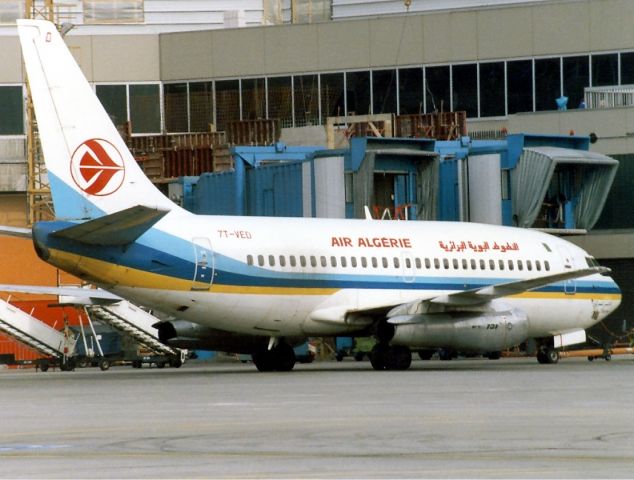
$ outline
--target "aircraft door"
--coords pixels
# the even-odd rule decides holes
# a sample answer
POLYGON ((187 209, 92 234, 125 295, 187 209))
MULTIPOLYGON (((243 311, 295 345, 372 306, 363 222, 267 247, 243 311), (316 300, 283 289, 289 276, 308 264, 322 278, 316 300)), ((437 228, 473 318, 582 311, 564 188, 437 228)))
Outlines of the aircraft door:
MULTIPOLYGON (((560 245, 558 248, 565 269, 573 269, 573 258, 571 253, 569 249, 564 245, 560 245)), ((576 279, 566 280, 564 286, 564 293, 568 295, 574 295, 576 292, 576 279)))
POLYGON ((205 237, 192 238, 192 242, 194 250, 195 265, 192 290, 209 290, 213 282, 215 263, 214 255, 211 243, 209 239, 205 237))

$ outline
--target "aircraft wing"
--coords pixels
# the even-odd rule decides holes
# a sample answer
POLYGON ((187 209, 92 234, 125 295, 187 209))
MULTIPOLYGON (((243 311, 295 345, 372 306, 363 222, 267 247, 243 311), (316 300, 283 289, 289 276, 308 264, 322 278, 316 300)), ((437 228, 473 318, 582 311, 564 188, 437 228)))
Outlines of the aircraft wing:
POLYGON ((463 307, 478 306, 498 298, 515 295, 551 284, 595 274, 602 274, 610 272, 610 268, 598 266, 578 269, 547 275, 481 287, 475 289, 460 291, 431 298, 407 303, 392 308, 388 313, 387 318, 418 313, 423 309, 424 303, 448 307, 463 307))
MULTIPOLYGON (((64 296, 73 299, 81 299, 95 303, 101 304, 108 303, 115 303, 123 300, 121 297, 101 289, 73 287, 36 286, 34 285, 20 285, 0 284, 0 292, 14 292, 31 294, 52 295, 64 296)), ((81 302, 69 302, 66 303, 83 303, 81 302)))
POLYGON ((30 228, 12 227, 8 226, 0 225, 0 236, 10 236, 24 238, 32 238, 32 231, 30 228))

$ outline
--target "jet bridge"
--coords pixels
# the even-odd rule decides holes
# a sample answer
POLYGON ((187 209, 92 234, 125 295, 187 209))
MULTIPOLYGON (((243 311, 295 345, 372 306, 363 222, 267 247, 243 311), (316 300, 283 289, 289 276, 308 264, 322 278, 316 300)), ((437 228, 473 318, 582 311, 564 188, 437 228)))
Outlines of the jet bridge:
POLYGON ((128 334, 142 345, 158 354, 167 356, 169 360, 169 364, 174 367, 180 367, 185 361, 187 351, 165 345, 158 338, 158 330, 152 326, 161 320, 160 319, 139 307, 125 300, 119 302, 105 305, 89 305, 85 306, 87 313, 91 316, 107 323, 113 327, 128 334))
MULTIPOLYGON (((0 331, 5 334, 27 345, 47 357, 59 359, 63 370, 70 366, 69 358, 73 355, 77 338, 67 330, 59 331, 51 327, 15 306, 10 304, 9 301, 0 300, 0 331)), ((48 361, 41 364, 43 370, 47 369, 48 361)))

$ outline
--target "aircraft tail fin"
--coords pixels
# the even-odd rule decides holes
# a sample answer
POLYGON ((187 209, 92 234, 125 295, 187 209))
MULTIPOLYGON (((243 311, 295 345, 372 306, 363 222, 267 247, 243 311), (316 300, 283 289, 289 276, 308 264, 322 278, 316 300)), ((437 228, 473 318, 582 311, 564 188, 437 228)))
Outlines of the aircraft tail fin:
POLYGON ((92 219, 142 204, 152 209, 167 210, 179 209, 152 184, 138 165, 53 24, 42 20, 18 20, 18 29, 44 157, 51 187, 56 218, 66 220, 79 220, 92 219))

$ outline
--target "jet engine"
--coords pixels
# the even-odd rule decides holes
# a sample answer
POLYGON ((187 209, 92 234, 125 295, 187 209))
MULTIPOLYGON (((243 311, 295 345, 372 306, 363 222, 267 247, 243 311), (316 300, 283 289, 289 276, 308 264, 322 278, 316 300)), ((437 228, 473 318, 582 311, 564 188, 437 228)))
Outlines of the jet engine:
MULTIPOLYGON (((251 354, 258 351, 266 350, 269 342, 269 337, 263 336, 239 334, 228 332, 207 327, 194 323, 182 320, 176 320, 158 323, 153 326, 158 329, 158 336, 160 341, 167 345, 179 348, 188 349, 213 350, 225 352, 251 354)), ((291 346, 302 343, 304 338, 285 338, 286 342, 291 346)))
POLYGON ((501 311, 477 312, 451 312, 428 314, 404 315, 390 318, 389 323, 395 324, 395 332, 390 344, 416 348, 448 348, 465 352, 483 353, 500 351, 517 345, 528 339, 529 323, 527 316, 522 311, 515 309, 501 311))

